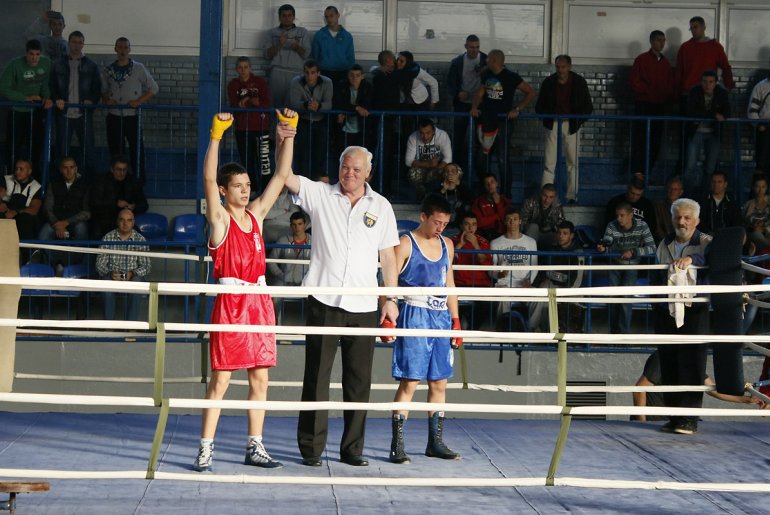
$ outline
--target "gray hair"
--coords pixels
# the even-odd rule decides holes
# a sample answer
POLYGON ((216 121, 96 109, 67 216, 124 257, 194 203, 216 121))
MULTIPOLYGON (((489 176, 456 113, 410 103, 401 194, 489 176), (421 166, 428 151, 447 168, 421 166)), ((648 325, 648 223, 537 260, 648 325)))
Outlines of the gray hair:
POLYGON ((348 146, 344 150, 340 156, 339 162, 341 167, 344 160, 348 155, 358 154, 364 157, 367 166, 367 170, 371 170, 372 166, 372 162, 373 154, 364 147, 360 146, 348 146))
POLYGON ((695 218, 699 218, 700 210, 700 205, 695 201, 691 199, 685 198, 679 198, 672 203, 671 208, 671 213, 672 219, 678 211, 684 210, 691 211, 695 218))

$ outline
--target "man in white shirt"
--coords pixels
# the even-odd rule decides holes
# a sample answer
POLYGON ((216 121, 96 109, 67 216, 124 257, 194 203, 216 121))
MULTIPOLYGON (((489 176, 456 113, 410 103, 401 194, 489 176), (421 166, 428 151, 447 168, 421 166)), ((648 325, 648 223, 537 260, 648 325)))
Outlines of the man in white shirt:
MULTIPOLYGON (((504 222, 506 230, 505 234, 493 240, 490 246, 492 253, 494 266, 504 265, 537 266, 537 256, 529 252, 537 252, 537 244, 535 240, 521 232, 521 219, 520 212, 515 208, 510 210, 505 214, 504 222)), ((495 282, 494 286, 504 288, 528 288, 533 285, 537 274, 537 270, 491 270, 490 274, 495 282)), ((533 331, 538 327, 539 312, 534 308, 533 303, 528 303, 526 310, 528 322, 524 330, 533 331)), ((523 311, 524 304, 504 301, 498 304, 498 317, 503 316, 512 311, 523 311)), ((499 318, 497 325, 498 330, 511 330, 503 317, 499 318)))
POLYGON ((447 164, 452 162, 452 148, 450 139, 447 133, 443 130, 435 127, 433 121, 428 118, 423 118, 418 121, 418 130, 412 133, 407 140, 405 159, 405 163, 408 168, 408 178, 411 185, 415 190, 417 195, 417 200, 421 200, 424 196, 426 191, 426 185, 439 179, 444 168, 447 164))
MULTIPOLYGON (((382 269, 382 281, 385 287, 395 287, 397 283, 395 248, 399 243, 394 212, 388 200, 372 190, 366 180, 370 177, 372 153, 362 147, 347 147, 340 157, 339 182, 333 185, 291 174, 285 184, 297 203, 310 217, 313 224, 313 240, 309 269, 302 286, 351 287, 376 287, 378 283, 378 256, 382 269)), ((343 400, 347 402, 368 402, 371 385, 371 373, 374 351, 374 336, 307 335, 302 401, 324 401, 329 399, 330 376, 338 344, 341 344, 343 400)), ((378 301, 376 296, 332 294, 311 296, 308 300, 306 325, 311 326, 338 327, 374 327, 386 319, 395 324, 398 314, 395 297, 381 298, 379 319, 377 313, 378 301)), ((298 424, 298 444, 305 466, 321 466, 321 457, 325 449, 328 429, 328 411, 301 411, 298 424)), ((344 429, 340 446, 341 461, 353 466, 368 466, 368 461, 363 457, 366 411, 344 411, 344 429)))

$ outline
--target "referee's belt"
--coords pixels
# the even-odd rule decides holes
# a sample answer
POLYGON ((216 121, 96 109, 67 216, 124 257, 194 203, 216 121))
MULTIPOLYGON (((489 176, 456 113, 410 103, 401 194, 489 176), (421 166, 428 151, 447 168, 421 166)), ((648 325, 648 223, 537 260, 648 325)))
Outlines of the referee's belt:
POLYGON ((443 311, 447 309, 447 298, 442 296, 432 296, 405 296, 404 299, 405 303, 417 307, 427 308, 427 309, 443 311))
POLYGON ((259 277, 255 283, 249 282, 238 278, 232 277, 225 277, 219 278, 217 282, 221 285, 238 286, 266 286, 265 275, 259 277))

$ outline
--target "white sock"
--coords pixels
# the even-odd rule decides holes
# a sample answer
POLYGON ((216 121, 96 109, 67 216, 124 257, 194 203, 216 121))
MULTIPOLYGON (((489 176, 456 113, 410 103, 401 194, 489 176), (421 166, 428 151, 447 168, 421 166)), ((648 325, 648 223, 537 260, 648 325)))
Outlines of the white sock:
POLYGON ((200 441, 200 445, 201 447, 208 446, 213 446, 213 444, 214 440, 210 438, 201 438, 200 441))
POLYGON ((248 447, 262 443, 262 435, 250 435, 248 436, 248 440, 247 447, 248 447))

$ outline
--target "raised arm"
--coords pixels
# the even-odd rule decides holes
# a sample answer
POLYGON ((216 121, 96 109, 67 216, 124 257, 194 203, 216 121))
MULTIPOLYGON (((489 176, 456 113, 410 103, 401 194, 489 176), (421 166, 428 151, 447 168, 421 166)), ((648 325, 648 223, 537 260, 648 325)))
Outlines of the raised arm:
POLYGON ((203 172, 204 192, 207 204, 206 215, 207 220, 210 225, 210 238, 212 242, 219 242, 224 238, 229 216, 221 203, 219 188, 217 182, 219 147, 220 141, 227 129, 232 125, 233 118, 231 113, 218 113, 212 120, 209 145, 204 159, 203 172))
POLYGON ((294 140, 298 118, 297 112, 285 108, 283 114, 276 109, 279 122, 277 128, 277 147, 276 170, 266 187, 263 193, 248 205, 248 209, 252 211, 260 224, 279 196, 289 175, 293 175, 291 167, 294 148, 294 140))

